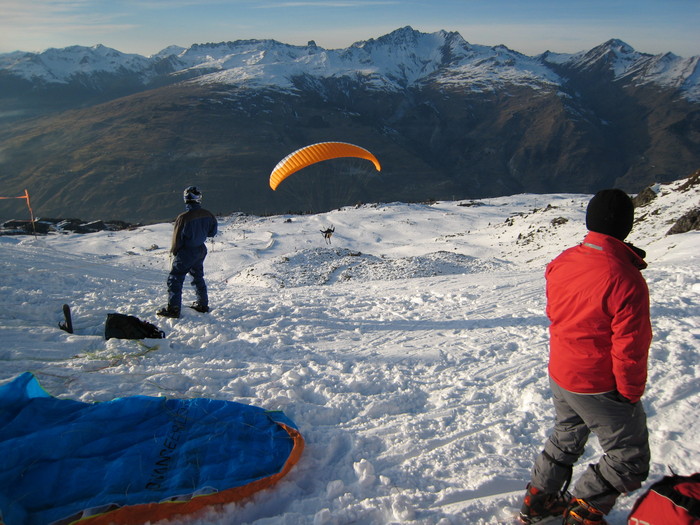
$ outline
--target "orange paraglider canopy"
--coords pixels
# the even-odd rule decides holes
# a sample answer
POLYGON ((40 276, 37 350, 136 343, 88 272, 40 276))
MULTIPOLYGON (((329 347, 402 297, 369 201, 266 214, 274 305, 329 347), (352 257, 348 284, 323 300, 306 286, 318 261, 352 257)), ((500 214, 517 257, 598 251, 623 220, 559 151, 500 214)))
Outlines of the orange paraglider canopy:
POLYGON ((365 159, 371 161, 374 165, 377 171, 381 171, 380 163, 372 153, 361 147, 349 143, 341 142, 323 142, 304 147, 295 151, 287 156, 278 163, 273 170, 270 176, 269 183, 272 190, 276 190, 277 186, 285 179, 294 173, 314 163, 337 158, 346 157, 355 157, 365 159))

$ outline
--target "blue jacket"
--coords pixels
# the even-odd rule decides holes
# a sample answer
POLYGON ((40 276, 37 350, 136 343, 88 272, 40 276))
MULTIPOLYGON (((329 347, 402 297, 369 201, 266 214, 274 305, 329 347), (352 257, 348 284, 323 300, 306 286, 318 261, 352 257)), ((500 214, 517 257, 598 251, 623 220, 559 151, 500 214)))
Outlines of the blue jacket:
POLYGON ((171 247, 171 253, 176 254, 183 249, 195 249, 204 245, 206 238, 215 236, 218 230, 218 224, 215 216, 210 212, 204 209, 198 204, 186 204, 187 211, 181 214, 176 218, 171 247))

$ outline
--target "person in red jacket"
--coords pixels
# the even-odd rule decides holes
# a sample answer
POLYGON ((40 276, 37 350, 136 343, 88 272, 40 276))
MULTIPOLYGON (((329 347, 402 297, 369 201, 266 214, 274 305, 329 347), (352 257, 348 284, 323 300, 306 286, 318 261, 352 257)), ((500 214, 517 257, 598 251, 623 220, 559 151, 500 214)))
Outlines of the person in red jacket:
POLYGON ((652 337, 647 284, 640 272, 646 267, 644 251, 624 242, 633 225, 634 206, 629 196, 620 189, 599 191, 588 204, 585 221, 589 232, 581 244, 566 250, 546 267, 547 314, 550 320, 549 377, 556 417, 553 431, 535 462, 520 513, 521 523, 535 523, 546 517, 562 515, 564 525, 582 524, 589 525, 606 523, 603 516, 611 511, 619 494, 637 490, 648 475, 650 457, 645 410, 640 400, 646 385, 648 352, 652 337), (595 434, 604 452, 598 463, 590 465, 582 474, 569 495, 567 491, 574 465, 584 452, 584 447, 591 432, 595 434))

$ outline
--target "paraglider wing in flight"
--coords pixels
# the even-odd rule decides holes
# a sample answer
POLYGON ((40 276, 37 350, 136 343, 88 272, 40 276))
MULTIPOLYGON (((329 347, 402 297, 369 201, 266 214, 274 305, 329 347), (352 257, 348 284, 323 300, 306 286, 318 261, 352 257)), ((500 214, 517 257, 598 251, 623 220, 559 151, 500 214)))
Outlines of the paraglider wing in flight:
POLYGON ((270 176, 269 183, 271 188, 275 190, 282 181, 294 173, 312 164, 327 160, 344 157, 355 157, 365 159, 371 161, 374 165, 377 171, 381 171, 380 163, 372 153, 361 147, 349 143, 341 142, 323 142, 304 147, 295 151, 287 156, 278 163, 273 170, 270 176))

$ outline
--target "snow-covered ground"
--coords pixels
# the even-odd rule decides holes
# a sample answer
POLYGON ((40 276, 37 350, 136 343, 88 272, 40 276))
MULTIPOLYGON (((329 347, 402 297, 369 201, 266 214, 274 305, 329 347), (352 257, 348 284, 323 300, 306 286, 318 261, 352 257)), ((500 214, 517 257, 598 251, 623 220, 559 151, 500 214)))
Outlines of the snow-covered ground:
MULTIPOLYGON (((520 195, 476 201, 371 205, 306 216, 233 216, 220 219, 220 233, 210 244, 206 267, 213 311, 205 316, 186 308, 178 321, 157 318, 154 311, 164 304, 171 224, 150 225, 131 231, 0 238, 0 385, 28 370, 36 374, 46 390, 58 397, 94 402, 138 394, 226 399, 284 411, 298 426, 307 443, 300 463, 278 485, 243 504, 212 509, 202 516, 174 519, 169 524, 440 524, 502 523, 519 505, 533 459, 541 449, 553 418, 546 369, 548 347, 543 274, 546 262, 585 236, 584 217, 588 195, 520 195), (102 338, 106 314, 115 311, 135 315, 158 325, 168 335, 151 352, 133 341, 102 338), (72 305, 76 335, 58 329, 63 302, 72 305), (330 246, 319 231, 335 226, 330 246)), ((649 483, 670 472, 691 473, 700 470, 700 359, 700 231, 665 237, 670 221, 700 202, 697 188, 680 194, 677 183, 659 188, 659 198, 636 213, 647 218, 636 225, 629 240, 646 249, 654 332, 645 405, 648 412, 653 462, 649 483)), ((608 519, 612 525, 623 525, 637 493, 622 497, 608 519)), ((594 437, 573 479, 601 453, 594 437)), ((187 284, 183 299, 186 305, 195 297, 187 284)))

